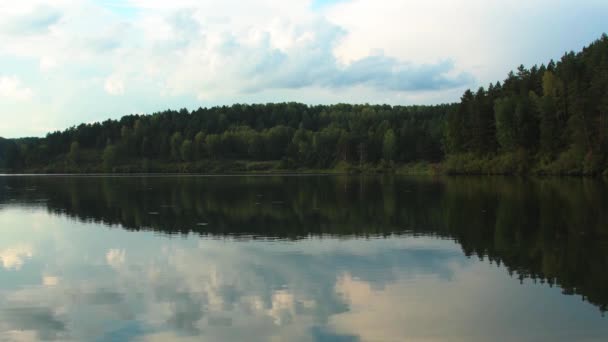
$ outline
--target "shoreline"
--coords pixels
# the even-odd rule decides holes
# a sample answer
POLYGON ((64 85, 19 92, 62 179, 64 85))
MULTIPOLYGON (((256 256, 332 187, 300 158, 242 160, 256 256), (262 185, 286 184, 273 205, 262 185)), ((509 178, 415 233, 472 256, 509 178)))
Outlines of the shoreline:
POLYGON ((555 174, 539 174, 535 173, 519 174, 501 174, 465 173, 431 173, 409 172, 354 172, 332 171, 304 171, 258 172, 250 171, 252 172, 244 172, 212 173, 208 172, 194 173, 156 172, 111 173, 87 173, 83 172, 77 173, 38 173, 34 172, 30 173, 0 173, 0 177, 80 177, 84 178, 89 177, 93 178, 98 177, 116 178, 125 177, 270 177, 274 176, 283 177, 335 176, 401 176, 465 178, 484 177, 498 178, 502 177, 513 178, 551 178, 574 179, 585 179, 608 180, 608 175, 555 174))
POLYGON ((165 163, 157 161, 143 160, 118 165, 109 170, 98 164, 94 163, 52 165, 15 171, 5 170, 0 170, 0 176, 152 176, 296 176, 319 175, 398 175, 421 176, 453 176, 457 177, 482 176, 534 177, 581 178, 608 178, 608 171, 590 173, 580 169, 576 169, 567 171, 544 168, 534 163, 528 163, 517 169, 509 165, 503 165, 491 159, 469 159, 464 162, 455 163, 452 157, 438 163, 432 163, 423 161, 410 163, 381 162, 376 164, 355 165, 344 162, 340 162, 332 168, 323 169, 309 168, 287 168, 278 161, 207 160, 198 162, 178 163, 165 163))

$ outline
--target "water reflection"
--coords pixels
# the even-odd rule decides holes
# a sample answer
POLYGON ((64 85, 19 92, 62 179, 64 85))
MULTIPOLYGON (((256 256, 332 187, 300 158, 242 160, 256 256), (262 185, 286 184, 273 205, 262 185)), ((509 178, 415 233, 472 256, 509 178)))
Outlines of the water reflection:
POLYGON ((604 311, 607 303, 607 215, 597 208, 607 203, 608 191, 603 183, 565 180, 355 178, 339 177, 241 177, 237 178, 163 177, 159 178, 0 178, 0 260, 0 340, 185 340, 272 340, 391 341, 435 339, 487 340, 500 335, 506 340, 599 339, 608 335, 608 324, 596 308, 581 301, 581 297, 604 311), (565 297, 562 292, 581 295, 565 297))

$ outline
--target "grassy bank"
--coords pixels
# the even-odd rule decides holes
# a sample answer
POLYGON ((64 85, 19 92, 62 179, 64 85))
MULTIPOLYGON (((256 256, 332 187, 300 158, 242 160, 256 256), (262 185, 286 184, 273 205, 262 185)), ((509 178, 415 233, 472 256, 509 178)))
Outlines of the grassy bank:
POLYGON ((210 174, 265 174, 288 173, 310 174, 314 173, 337 174, 382 174, 387 173, 400 174, 433 175, 442 173, 440 164, 432 164, 425 162, 421 162, 406 164, 400 164, 382 161, 378 163, 353 164, 342 161, 328 168, 300 167, 288 159, 265 161, 256 161, 221 159, 209 159, 192 162, 175 162, 159 160, 144 159, 130 160, 118 162, 113 165, 108 165, 103 163, 100 155, 94 151, 89 151, 80 154, 79 160, 74 161, 66 156, 61 156, 47 164, 15 170, 5 170, 6 173, 57 174, 83 174, 106 173, 126 174, 133 173, 145 173, 210 174))
POLYGON ((553 159, 549 159, 529 154, 522 150, 498 155, 480 156, 472 154, 461 154, 448 156, 442 164, 443 173, 454 175, 543 175, 566 176, 608 176, 608 166, 603 161, 589 154, 583 158, 577 157, 577 153, 567 151, 558 157, 553 159))
POLYGON ((222 159, 207 159, 191 162, 176 162, 163 160, 139 159, 118 161, 113 166, 103 162, 101 155, 93 150, 81 153, 77 162, 63 154, 48 164, 15 170, 4 170, 4 173, 29 173, 50 174, 69 173, 73 174, 116 173, 126 174, 134 173, 221 174, 265 174, 288 173, 310 174, 315 173, 338 174, 390 174, 417 175, 543 175, 570 176, 608 176, 608 170, 603 163, 589 156, 585 158, 574 158, 575 154, 566 153, 549 161, 534 155, 530 155, 522 150, 515 152, 484 156, 469 153, 465 154, 450 155, 441 163, 418 162, 412 163, 396 163, 382 160, 378 163, 357 164, 340 161, 328 168, 301 167, 289 159, 261 161, 222 159))

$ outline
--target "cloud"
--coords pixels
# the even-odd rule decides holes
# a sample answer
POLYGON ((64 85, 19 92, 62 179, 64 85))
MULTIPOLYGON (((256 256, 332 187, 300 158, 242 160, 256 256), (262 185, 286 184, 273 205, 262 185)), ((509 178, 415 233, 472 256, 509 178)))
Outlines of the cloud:
MULTIPOLYGON (((169 95, 193 94, 201 98, 212 98, 224 95, 237 95, 241 93, 255 93, 267 89, 298 89, 316 87, 331 89, 341 89, 360 86, 383 91, 424 91, 460 87, 471 83, 473 77, 465 72, 456 72, 451 61, 420 65, 380 54, 355 60, 343 66, 332 53, 346 33, 341 28, 323 19, 316 19, 299 25, 277 21, 268 27, 250 30, 244 34, 207 32, 198 36, 193 32, 190 36, 190 44, 183 44, 178 54, 163 56, 154 69, 166 74, 165 93, 169 95)), ((196 26, 191 25, 194 32, 196 26)))
POLYGON ((57 62, 54 58, 46 56, 41 56, 39 64, 39 67, 41 71, 47 71, 51 70, 57 66, 57 62))
POLYGON ((59 284, 60 278, 56 276, 43 276, 42 280, 42 284, 45 286, 56 286, 59 284))
POLYGON ((124 265, 126 257, 126 253, 124 250, 116 249, 110 249, 106 254, 106 261, 111 267, 115 268, 119 268, 124 265))
POLYGON ((20 270, 24 263, 26 258, 31 258, 33 255, 33 250, 32 246, 28 245, 19 245, 0 251, 0 261, 2 265, 5 269, 12 270, 20 270))
POLYGON ((123 95, 125 91, 125 88, 124 83, 122 79, 116 76, 111 76, 107 78, 106 77, 104 88, 107 93, 111 95, 123 95))
POLYGON ((39 34, 45 33, 51 26, 56 24, 60 21, 62 14, 59 10, 48 6, 40 5, 25 13, 18 15, 10 19, 0 26, 2 30, 9 33, 18 35, 39 34))
MULTIPOLYGON (((399 104, 428 104, 457 101, 466 87, 475 88, 504 78, 509 70, 520 64, 540 63, 560 56, 565 50, 577 50, 599 36, 605 28, 604 20, 608 12, 608 1, 584 0, 552 6, 549 0, 533 1, 431 0, 422 2, 395 0, 296 0, 286 1, 264 0, 241 1, 163 0, 55 0, 51 8, 41 0, 27 0, 14 4, 0 4, 2 42, 0 50, 3 65, 27 81, 39 97, 34 105, 11 106, 11 114, 20 118, 2 135, 13 136, 44 133, 30 129, 30 113, 44 113, 51 126, 60 128, 93 120, 105 119, 111 112, 114 118, 135 111, 151 112, 169 107, 186 108, 247 102, 298 101, 310 103, 361 102, 399 104), (577 25, 583 17, 587 25, 577 25)), ((23 91, 11 91, 17 98, 30 99, 33 92, 22 85, 23 91)))
POLYGON ((328 82, 332 86, 341 87, 357 85, 368 85, 377 89, 396 91, 440 90, 441 89, 459 87, 472 84, 474 78, 471 74, 462 72, 455 75, 450 75, 454 70, 454 63, 450 61, 445 61, 434 64, 422 65, 415 65, 398 61, 394 58, 386 57, 381 55, 367 57, 353 62, 340 72, 335 72, 328 82))
POLYGON ((210 4, 183 0, 170 5, 157 1, 133 1, 124 4, 138 9, 138 16, 128 24, 108 12, 99 11, 99 29, 81 26, 93 10, 70 8, 63 9, 69 19, 59 24, 57 32, 49 34, 55 45, 25 46, 16 43, 19 53, 39 58, 42 70, 51 69, 61 62, 72 64, 74 68, 83 63, 87 70, 108 69, 123 75, 122 79, 107 78, 102 87, 111 95, 124 94, 124 82, 136 84, 157 84, 156 91, 166 96, 192 96, 209 99, 246 93, 257 93, 270 89, 298 89, 316 87, 331 89, 342 89, 361 86, 382 91, 414 91, 460 87, 473 79, 465 72, 456 73, 452 62, 417 64, 398 57, 380 55, 364 56, 345 64, 336 57, 334 51, 349 33, 341 27, 310 11, 308 1, 297 1, 289 6, 266 0, 257 1, 257 6, 247 6, 238 12, 227 6, 215 6, 211 12, 210 4), (294 15, 293 8, 300 8, 302 15, 294 15), (76 52, 66 56, 66 50, 76 52))
POLYGON ((61 339, 61 337, 65 337, 66 325, 50 308, 33 306, 26 307, 10 307, 5 309, 0 312, 0 328, 6 328, 6 330, 29 331, 35 331, 39 340, 52 340, 61 339))
POLYGON ((288 291, 284 290, 280 290, 273 293, 272 298, 272 302, 271 307, 268 311, 268 315, 273 318, 274 324, 278 325, 282 325, 286 324, 291 323, 296 313, 295 307, 296 301, 294 295, 288 291))
POLYGON ((24 101, 31 99, 33 95, 33 92, 31 88, 23 86, 21 80, 16 76, 0 76, 0 99, 4 98, 9 100, 24 101))
MULTIPOLYGON (((540 325, 552 334, 537 337, 543 339, 586 328, 590 338, 606 335, 602 319, 595 308, 575 297, 563 297, 559 288, 547 289, 546 285, 535 284, 536 291, 510 278, 505 269, 465 257, 456 242, 428 237, 409 237, 385 239, 306 239, 299 242, 202 238, 177 239, 151 234, 127 232, 120 229, 107 229, 89 220, 86 224, 100 229, 82 230, 83 222, 74 221, 64 215, 46 215, 45 229, 33 236, 46 246, 36 257, 27 273, 44 275, 61 274, 59 281, 48 280, 54 286, 40 286, 40 277, 24 277, 14 272, 7 275, 26 282, 0 291, 0 339, 30 338, 34 340, 167 340, 190 341, 204 339, 216 341, 249 340, 253 341, 380 340, 440 339, 445 336, 467 340, 487 340, 489 336, 505 336, 513 340, 521 340, 520 333, 540 325), (488 304, 481 310, 471 310, 471 297, 488 304), (99 257, 120 267, 99 269, 99 257), (471 335, 472 325, 483 327, 471 335), (548 308, 558 316, 546 316, 548 308), (520 313, 514 321, 513 312, 520 313), (537 305, 530 306, 532 297, 537 305), (581 319, 567 319, 573 315, 581 319)), ((12 221, 1 215, 3 223, 12 221)))
POLYGON ((472 73, 481 85, 504 79, 508 71, 522 64, 545 63, 551 58, 557 59, 566 51, 572 49, 578 50, 600 36, 606 26, 596 22, 608 14, 608 2, 595 0, 559 1, 559 7, 549 0, 527 1, 523 0, 495 1, 473 0, 438 0, 416 1, 388 0, 359 0, 334 4, 324 12, 328 20, 349 32, 334 52, 342 61, 351 61, 366 57, 371 49, 382 48, 387 55, 404 58, 414 63, 441 60, 453 60, 456 69, 472 73), (585 20, 586 25, 579 25, 581 20, 585 20))
POLYGON ((23 342, 33 342, 39 340, 37 336, 35 331, 27 330, 29 331, 17 330, 8 330, 0 333, 0 340, 4 341, 23 342))

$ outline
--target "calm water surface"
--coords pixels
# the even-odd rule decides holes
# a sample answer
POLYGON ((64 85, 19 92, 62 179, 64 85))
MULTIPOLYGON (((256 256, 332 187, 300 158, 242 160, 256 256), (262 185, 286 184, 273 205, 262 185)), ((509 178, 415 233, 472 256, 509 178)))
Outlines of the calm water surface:
POLYGON ((569 179, 347 177, 310 176, 306 177, 0 177, 0 341, 58 340, 63 341, 423 341, 446 340, 477 341, 608 341, 608 318, 603 315, 608 307, 608 185, 600 181, 569 179))

